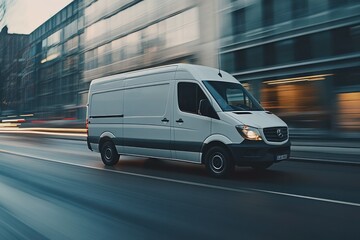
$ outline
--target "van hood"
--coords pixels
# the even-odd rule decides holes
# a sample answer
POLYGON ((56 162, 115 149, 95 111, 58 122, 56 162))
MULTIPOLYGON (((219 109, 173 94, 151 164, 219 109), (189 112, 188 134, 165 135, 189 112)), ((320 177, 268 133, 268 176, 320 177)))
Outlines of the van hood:
POLYGON ((268 111, 234 111, 230 112, 223 112, 225 113, 232 118, 239 122, 239 124, 242 124, 258 128, 279 127, 283 126, 287 127, 286 123, 274 114, 268 111))

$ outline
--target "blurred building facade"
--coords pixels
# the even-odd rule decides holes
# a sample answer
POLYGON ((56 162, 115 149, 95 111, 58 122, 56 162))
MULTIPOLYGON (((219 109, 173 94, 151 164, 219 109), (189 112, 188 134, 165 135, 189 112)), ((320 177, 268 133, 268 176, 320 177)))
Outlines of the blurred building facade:
POLYGON ((224 0, 220 6, 221 55, 222 67, 248 86, 265 108, 281 116, 291 127, 301 132, 330 133, 336 135, 340 133, 351 134, 360 130, 360 0, 294 0, 290 1, 274 0, 224 0))
POLYGON ((27 61, 23 76, 22 87, 24 91, 22 108, 27 112, 32 113, 37 113, 41 118, 64 117, 68 114, 74 117, 79 114, 77 110, 79 107, 78 92, 82 90, 81 80, 82 76, 81 41, 83 34, 83 24, 84 20, 83 13, 82 1, 74 1, 40 26, 30 34, 30 44, 28 52, 26 53, 27 61))
MULTIPOLYGON (((180 62, 194 63, 212 66, 216 65, 218 31, 216 27, 217 15, 217 0, 204 1, 200 0, 184 0, 180 1, 168 0, 130 0, 122 1, 102 0, 98 1, 90 0, 85 0, 84 61, 84 81, 90 85, 90 81, 96 78, 133 70, 180 62)), ((87 101, 87 90, 83 95, 83 102, 87 101)))
POLYGON ((19 34, 8 34, 8 28, 5 26, 0 33, 0 113, 5 115, 9 115, 18 114, 20 111, 19 107, 21 98, 21 92, 18 86, 22 85, 21 84, 22 76, 22 70, 26 63, 24 57, 23 59, 23 54, 28 46, 29 35, 19 34))
POLYGON ((261 102, 266 109, 274 112, 284 119, 290 127, 300 131, 309 130, 315 133, 360 132, 360 0, 184 0, 180 1, 170 0, 75 0, 30 34, 30 44, 28 50, 23 55, 27 60, 22 72, 21 94, 21 109, 25 112, 43 113, 45 118, 47 113, 53 116, 58 112, 62 117, 80 119, 84 120, 88 89, 91 81, 96 78, 143 68, 180 62, 191 63, 217 67, 219 53, 222 69, 231 73, 248 88, 261 102))
POLYGON ((28 59, 22 83, 25 92, 23 101, 23 108, 28 112, 42 113, 43 117, 66 115, 65 117, 84 119, 88 89, 92 79, 133 70, 180 62, 192 63, 215 66, 217 62, 217 46, 218 32, 216 27, 217 15, 217 1, 187 0, 180 1, 166 0, 124 0, 120 1, 104 0, 75 0, 43 24, 30 34, 30 48, 26 54, 28 59))

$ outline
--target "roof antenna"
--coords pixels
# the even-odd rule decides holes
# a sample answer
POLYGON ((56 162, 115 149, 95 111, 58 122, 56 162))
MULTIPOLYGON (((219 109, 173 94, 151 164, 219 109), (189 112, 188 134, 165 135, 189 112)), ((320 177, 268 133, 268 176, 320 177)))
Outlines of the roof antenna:
MULTIPOLYGON (((219 37, 216 43, 217 45, 218 62, 218 67, 219 73, 218 71, 218 76, 222 78, 221 69, 221 64, 220 57, 221 59, 220 55, 221 43, 220 37, 219 37)), ((219 18, 217 22, 216 20, 216 27, 217 29, 221 29, 219 20, 219 18)))
POLYGON ((220 55, 219 51, 218 53, 218 67, 219 71, 218 74, 222 79, 222 75, 220 70, 221 68, 220 55))

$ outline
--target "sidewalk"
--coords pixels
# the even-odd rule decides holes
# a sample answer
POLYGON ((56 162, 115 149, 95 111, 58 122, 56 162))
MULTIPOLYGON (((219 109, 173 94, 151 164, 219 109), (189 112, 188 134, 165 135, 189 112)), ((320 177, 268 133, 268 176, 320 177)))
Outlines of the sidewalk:
POLYGON ((333 139, 315 138, 311 138, 307 139, 303 137, 301 138, 296 138, 292 137, 291 158, 292 160, 305 161, 310 161, 327 162, 349 164, 356 164, 360 166, 360 139, 333 139))

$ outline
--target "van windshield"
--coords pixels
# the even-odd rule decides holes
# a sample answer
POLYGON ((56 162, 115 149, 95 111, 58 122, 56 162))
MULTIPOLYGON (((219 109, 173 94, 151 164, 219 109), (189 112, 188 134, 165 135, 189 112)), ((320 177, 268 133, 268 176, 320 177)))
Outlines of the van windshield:
POLYGON ((223 111, 264 111, 264 110, 255 98, 240 84, 228 82, 214 81, 203 81, 205 86, 216 101, 219 105, 223 111))

